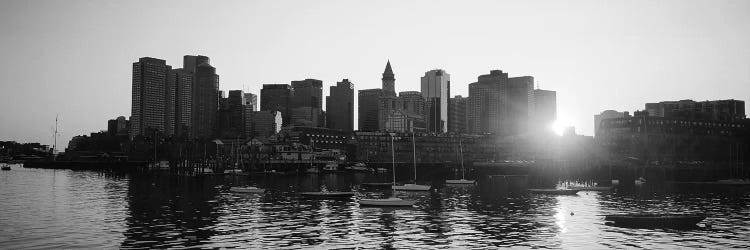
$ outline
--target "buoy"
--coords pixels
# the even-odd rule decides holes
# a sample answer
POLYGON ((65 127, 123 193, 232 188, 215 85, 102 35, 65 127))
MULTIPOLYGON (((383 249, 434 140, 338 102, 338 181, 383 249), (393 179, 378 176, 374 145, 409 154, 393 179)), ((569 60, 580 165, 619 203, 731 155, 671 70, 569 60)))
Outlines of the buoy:
POLYGON ((574 214, 574 212, 571 212, 570 215, 573 216, 574 214))

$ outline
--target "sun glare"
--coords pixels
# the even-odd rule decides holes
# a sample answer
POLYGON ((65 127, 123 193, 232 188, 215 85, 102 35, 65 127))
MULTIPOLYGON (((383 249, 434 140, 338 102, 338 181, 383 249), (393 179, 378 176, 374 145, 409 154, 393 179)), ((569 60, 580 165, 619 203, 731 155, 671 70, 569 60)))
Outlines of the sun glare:
POLYGON ((568 120, 563 117, 558 117, 558 119, 552 123, 549 127, 550 130, 554 133, 559 136, 562 136, 566 129, 567 128, 571 126, 571 124, 568 120))

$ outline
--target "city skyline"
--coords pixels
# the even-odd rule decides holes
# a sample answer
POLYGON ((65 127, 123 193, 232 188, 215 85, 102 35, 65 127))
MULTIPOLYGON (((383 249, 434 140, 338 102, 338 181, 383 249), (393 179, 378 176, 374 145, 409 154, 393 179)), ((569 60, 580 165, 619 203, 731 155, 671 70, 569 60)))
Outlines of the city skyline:
MULTIPOLYGON (((57 147, 64 147, 70 137, 106 129, 106 120, 130 115, 131 64, 141 57, 158 57, 177 69, 183 55, 207 55, 221 78, 220 91, 241 89, 259 96, 262 84, 280 83, 287 84, 294 80, 311 78, 323 80, 323 96, 329 96, 328 87, 343 79, 350 79, 355 85, 355 91, 380 87, 384 62, 390 60, 397 80, 395 92, 419 90, 419 77, 429 70, 441 67, 451 74, 451 95, 468 96, 468 85, 480 75, 498 68, 515 76, 533 76, 539 88, 557 91, 558 116, 582 134, 593 135, 593 116, 605 110, 630 111, 643 109, 643 103, 688 99, 697 101, 723 99, 747 100, 750 92, 750 55, 747 19, 740 10, 744 2, 710 2, 712 9, 700 5, 710 3, 697 1, 691 6, 665 3, 661 6, 638 4, 615 6, 588 4, 583 20, 574 18, 576 4, 566 4, 570 13, 541 12, 550 15, 523 28, 507 25, 497 34, 486 34, 495 22, 513 20, 484 10, 507 5, 520 12, 514 18, 531 22, 535 8, 554 6, 554 3, 519 6, 514 3, 476 3, 454 7, 444 3, 421 7, 419 2, 394 4, 388 8, 367 4, 353 6, 343 3, 326 5, 304 3, 290 14, 292 20, 262 28, 252 19, 283 12, 283 5, 260 3, 240 6, 233 3, 207 8, 178 6, 185 16, 202 9, 216 15, 208 24, 197 25, 195 29, 215 33, 182 44, 153 33, 157 28, 135 30, 136 34, 150 35, 159 38, 141 46, 130 46, 140 41, 110 33, 118 27, 134 29, 151 18, 162 21, 182 16, 174 13, 158 14, 146 10, 131 21, 125 14, 138 5, 97 3, 84 7, 82 2, 72 2, 56 9, 53 2, 3 2, 1 29, 8 36, 0 48, 10 59, 3 65, 2 104, 6 113, 0 121, 3 125, 0 139, 51 144, 55 113, 59 114, 61 134, 57 147), (236 19, 271 37, 247 46, 249 31, 243 39, 214 41, 211 36, 224 37, 230 35, 236 19), (423 9, 414 14, 425 16, 430 10, 445 11, 451 16, 468 18, 461 24, 435 19, 421 21, 409 16, 409 11, 416 6, 423 9), (398 37, 420 37, 438 29, 430 25, 433 21, 454 38, 423 45, 427 40, 391 41, 398 37), (112 23, 99 26, 86 23, 87 18, 112 14, 112 23), (617 18, 624 18, 635 5, 644 10, 634 15, 646 20, 620 23, 617 18), (312 33, 307 32, 323 32, 304 42, 289 41, 294 37, 312 33), (364 7, 388 10, 388 15, 369 10, 364 16, 356 14, 364 7), (338 23, 338 14, 354 17, 351 24, 338 23), (610 26, 589 24, 585 18, 598 18, 610 26), (552 44, 539 39, 553 35, 564 36, 552 44), (469 38, 487 39, 469 48, 469 38), (352 43, 344 47, 324 45, 331 42, 352 43), (37 17, 37 21, 20 18, 21 13, 37 17), (577 39, 586 39, 587 47, 576 46, 577 39), (235 17, 220 17, 220 13, 238 13, 235 17), (412 23, 416 27, 400 27, 399 22, 412 23), (351 34, 351 38, 330 35, 337 33, 351 34), (315 19, 310 23, 302 22, 306 17, 315 19), (211 31, 210 25, 217 25, 219 31, 211 31), (427 31, 419 31, 420 25, 427 25, 427 31), (248 17, 243 14, 253 13, 259 15, 248 17), (445 53, 432 53, 439 48, 445 53), (351 10, 345 14, 335 10, 351 10), (73 69, 88 70, 84 74, 73 69)), ((356 111, 354 128, 358 128, 356 111)))

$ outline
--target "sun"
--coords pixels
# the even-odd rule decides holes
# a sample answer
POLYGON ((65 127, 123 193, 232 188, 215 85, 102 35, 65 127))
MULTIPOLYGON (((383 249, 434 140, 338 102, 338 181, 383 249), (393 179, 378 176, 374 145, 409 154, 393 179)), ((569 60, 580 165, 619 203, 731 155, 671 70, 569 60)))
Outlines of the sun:
POLYGON ((570 120, 566 118, 568 117, 559 114, 557 120, 552 123, 549 127, 550 130, 555 134, 559 136, 562 136, 567 128, 571 126, 572 126, 570 120))

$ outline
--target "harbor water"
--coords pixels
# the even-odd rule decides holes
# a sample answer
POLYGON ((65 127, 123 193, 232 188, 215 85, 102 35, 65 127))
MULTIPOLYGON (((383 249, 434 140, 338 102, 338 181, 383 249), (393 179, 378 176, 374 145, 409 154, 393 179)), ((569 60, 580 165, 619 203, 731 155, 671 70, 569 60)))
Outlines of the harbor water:
POLYGON ((750 248, 750 192, 749 188, 658 185, 635 187, 626 185, 612 192, 584 192, 565 196, 528 194, 521 190, 510 192, 481 179, 476 186, 447 186, 436 180, 430 180, 435 186, 431 192, 398 192, 359 185, 363 182, 388 181, 391 174, 332 174, 253 176, 222 175, 184 177, 161 174, 106 174, 100 172, 15 168, 0 173, 0 249, 87 248, 91 249, 132 248, 252 248, 265 249, 352 248, 375 248, 464 249, 510 247, 533 248, 641 248, 652 249, 669 248, 750 248), (702 212, 709 216, 699 227, 688 229, 637 229, 616 227, 605 223, 603 214, 643 212, 702 212), (362 198, 391 196, 414 198, 417 202, 414 208, 392 208, 360 207, 356 201, 362 198), (328 200, 301 198, 297 193, 323 189, 334 191, 355 191, 353 198, 328 200), (249 185, 267 189, 264 194, 238 194, 228 192, 230 187, 249 185))

